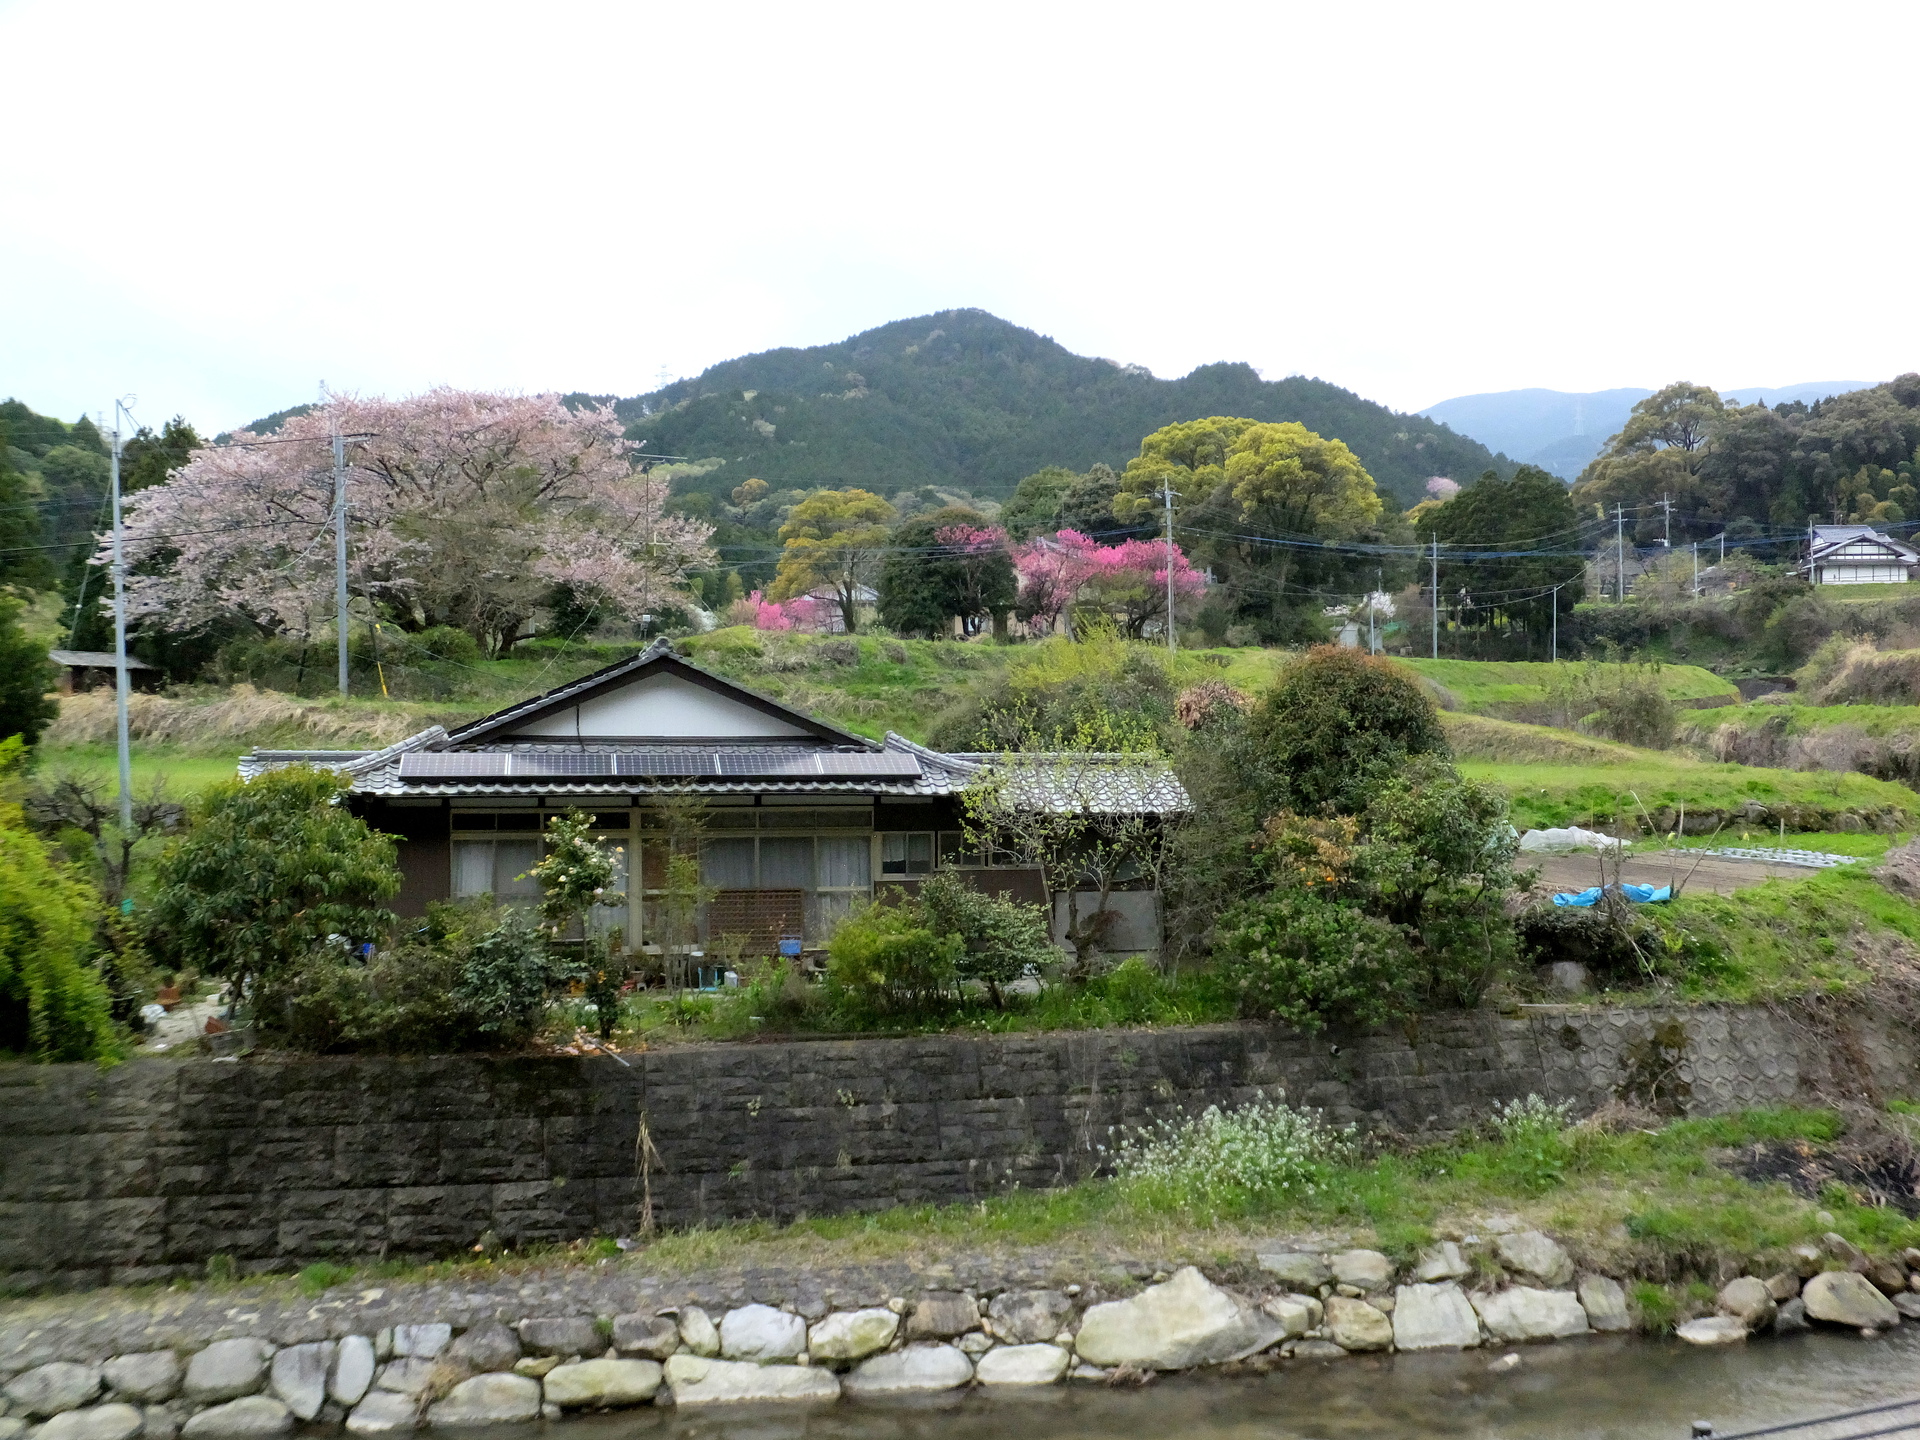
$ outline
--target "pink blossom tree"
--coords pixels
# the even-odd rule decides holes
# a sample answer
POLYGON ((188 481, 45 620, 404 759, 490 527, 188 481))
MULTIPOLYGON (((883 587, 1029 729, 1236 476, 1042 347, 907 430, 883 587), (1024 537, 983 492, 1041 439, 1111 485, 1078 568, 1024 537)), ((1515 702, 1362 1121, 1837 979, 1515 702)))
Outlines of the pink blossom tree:
MULTIPOLYGON (((1014 553, 1023 613, 1046 624, 1078 605, 1110 615, 1127 635, 1138 638, 1149 623, 1166 615, 1168 547, 1164 541, 1130 540, 1106 547, 1077 531, 1064 530, 1021 545, 1014 553)), ((1193 567, 1177 545, 1173 547, 1173 588, 1176 608, 1204 593, 1207 578, 1193 567)))
POLYGON ((682 601, 687 574, 714 563, 708 524, 666 513, 667 485, 633 469, 633 446, 609 407, 568 408, 557 396, 515 396, 440 388, 398 401, 338 396, 265 438, 241 431, 228 445, 201 448, 163 484, 138 493, 128 503, 131 609, 177 630, 236 615, 272 632, 306 635, 333 619, 331 435, 355 435, 348 447, 349 586, 408 630, 450 625, 468 631, 487 654, 500 654, 528 635, 556 587, 628 619, 682 601))

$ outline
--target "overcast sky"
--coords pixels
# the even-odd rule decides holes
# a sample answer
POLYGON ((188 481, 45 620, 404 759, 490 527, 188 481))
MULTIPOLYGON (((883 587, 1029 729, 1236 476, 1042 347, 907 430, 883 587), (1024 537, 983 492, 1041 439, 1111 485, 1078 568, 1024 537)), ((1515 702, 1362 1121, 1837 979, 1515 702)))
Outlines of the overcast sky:
POLYGON ((1920 367, 1914 80, 1920 6, 1905 4, 1144 5, 986 4, 237 4, 0 0, 0 128, 7 158, 0 228, 0 391, 70 419, 131 391, 149 424, 181 411, 208 433, 332 388, 393 395, 433 385, 634 394, 744 351, 834 341, 884 321, 951 307, 979 306, 1087 352, 1176 376, 1215 359, 1319 376, 1405 410, 1464 393, 1529 386, 1582 390, 1690 379, 1723 387, 1888 376, 1920 367))

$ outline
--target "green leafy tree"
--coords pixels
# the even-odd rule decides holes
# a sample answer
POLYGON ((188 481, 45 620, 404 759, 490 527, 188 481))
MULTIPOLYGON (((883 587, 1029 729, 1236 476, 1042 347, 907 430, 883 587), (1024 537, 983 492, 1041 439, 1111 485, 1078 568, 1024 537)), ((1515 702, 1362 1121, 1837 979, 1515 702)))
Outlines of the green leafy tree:
POLYGON ((1716 390, 1683 381, 1672 384, 1635 404, 1623 430, 1609 439, 1602 453, 1582 471, 1572 496, 1581 505, 1596 504, 1610 512, 1616 504, 1641 511, 1636 524, 1644 533, 1663 534, 1657 526, 1660 517, 1649 507, 1667 497, 1685 514, 1714 512, 1718 498, 1706 472, 1714 444, 1730 415, 1716 390))
POLYGON ((33 745, 58 714, 58 702, 49 692, 58 673, 43 643, 27 633, 20 622, 25 608, 19 600, 0 595, 0 738, 19 735, 27 745, 33 745))
POLYGON ((954 964, 958 978, 983 984, 997 1009, 1005 1006, 1001 988, 1031 971, 1037 971, 1060 961, 1061 953, 1051 942, 1045 908, 1016 901, 1007 893, 988 894, 971 887, 952 870, 944 867, 923 881, 916 899, 933 932, 960 937, 963 947, 954 964))
POLYGON ((42 532, 35 489, 29 476, 15 467, 10 457, 11 441, 6 421, 0 419, 0 584, 29 589, 45 589, 53 583, 55 571, 47 552, 41 548, 42 532))
POLYGON ((1347 649, 1320 646, 1286 668, 1258 704, 1250 721, 1251 734, 1264 755, 1263 774, 1285 792, 1268 797, 1270 803, 1309 813, 1327 807, 1347 815, 1365 810, 1378 786, 1416 754, 1450 754, 1433 702, 1402 669, 1383 659, 1347 649))
POLYGON ((1387 921, 1304 890, 1281 888, 1235 908, 1223 926, 1221 972, 1247 1014, 1275 1018, 1312 1033, 1329 1024, 1363 1027, 1381 1024, 1406 1012, 1411 963, 1402 933, 1387 921))
POLYGON ((778 533, 784 549, 769 597, 778 600, 795 598, 822 587, 833 589, 846 632, 858 630, 860 589, 871 580, 889 536, 895 510, 885 499, 864 489, 820 490, 796 504, 778 533))
POLYGON ((878 611, 883 622, 898 633, 938 637, 949 633, 952 620, 992 615, 998 627, 1017 599, 1017 582, 1004 531, 990 525, 975 512, 958 507, 949 507, 907 521, 893 532, 888 553, 879 570, 878 611))
POLYGON ((1061 528, 1057 519, 1065 492, 1080 478, 1073 470, 1058 466, 1048 466, 1022 479, 1007 502, 1001 508, 999 520, 1014 541, 1024 541, 1036 535, 1050 533, 1061 528))
POLYGON ((352 947, 382 939, 396 918, 380 904, 400 889, 394 841, 349 812, 343 800, 351 782, 343 775, 291 765, 246 782, 225 782, 203 791, 190 807, 191 828, 164 848, 155 864, 154 899, 145 912, 147 937, 155 953, 229 979, 237 994, 254 1000, 256 1019, 270 1027, 275 1023, 271 991, 301 961, 328 944, 352 947))
POLYGON ((1124 524, 1115 513, 1114 504, 1120 488, 1119 476, 1105 464, 1095 464, 1083 475, 1076 477, 1062 494, 1055 518, 1055 529, 1068 529, 1110 542, 1124 524))
POLYGON ((1469 560, 1450 557, 1447 546, 1492 551, 1570 551, 1580 516, 1563 482, 1543 469, 1523 464, 1509 480, 1490 470, 1445 503, 1432 508, 1417 538, 1437 537, 1441 545, 1440 584, 1443 595, 1465 597, 1465 604, 1450 612, 1464 624, 1508 625, 1542 636, 1553 624, 1555 608, 1565 617, 1584 596, 1584 557, 1576 553, 1519 554, 1469 560))

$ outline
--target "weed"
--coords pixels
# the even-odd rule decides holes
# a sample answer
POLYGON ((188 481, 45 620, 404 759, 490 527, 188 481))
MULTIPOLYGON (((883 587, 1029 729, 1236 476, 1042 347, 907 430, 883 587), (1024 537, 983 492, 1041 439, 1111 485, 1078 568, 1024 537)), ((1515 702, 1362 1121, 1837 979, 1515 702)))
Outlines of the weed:
POLYGON ((330 1262, 318 1262, 301 1269, 296 1277, 301 1293, 310 1296, 318 1295, 333 1287, 346 1283, 354 1274, 352 1267, 330 1262))

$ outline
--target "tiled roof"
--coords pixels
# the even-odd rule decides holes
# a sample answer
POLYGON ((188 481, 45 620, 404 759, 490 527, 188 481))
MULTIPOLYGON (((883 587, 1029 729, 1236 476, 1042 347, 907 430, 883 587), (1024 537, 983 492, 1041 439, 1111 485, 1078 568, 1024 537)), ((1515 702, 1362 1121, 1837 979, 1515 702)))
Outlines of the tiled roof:
POLYGON ((1017 809, 1100 814, 1176 814, 1191 811, 1192 801, 1169 765, 1158 756, 1140 754, 1055 752, 1030 754, 961 754, 948 757, 969 765, 999 787, 1004 799, 1017 809))

